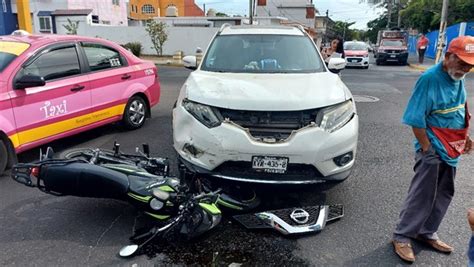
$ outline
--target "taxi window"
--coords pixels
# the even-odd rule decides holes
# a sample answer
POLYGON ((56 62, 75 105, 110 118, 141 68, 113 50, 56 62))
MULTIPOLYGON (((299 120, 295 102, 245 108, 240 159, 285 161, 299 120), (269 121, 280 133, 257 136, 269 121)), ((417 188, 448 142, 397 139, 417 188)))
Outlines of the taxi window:
POLYGON ((5 41, 0 41, 0 72, 1 72, 17 57, 29 48, 30 45, 26 43, 15 42, 5 41))
POLYGON ((52 50, 41 55, 32 62, 23 68, 20 75, 21 76, 29 74, 43 77, 45 81, 53 80, 63 78, 70 76, 76 75, 81 73, 78 56, 76 50, 74 46, 70 46, 68 47, 60 48, 52 50))
POLYGON ((125 65, 125 61, 118 51, 108 47, 99 44, 85 43, 82 46, 86 55, 89 65, 91 71, 96 71, 101 70, 121 67, 125 65))

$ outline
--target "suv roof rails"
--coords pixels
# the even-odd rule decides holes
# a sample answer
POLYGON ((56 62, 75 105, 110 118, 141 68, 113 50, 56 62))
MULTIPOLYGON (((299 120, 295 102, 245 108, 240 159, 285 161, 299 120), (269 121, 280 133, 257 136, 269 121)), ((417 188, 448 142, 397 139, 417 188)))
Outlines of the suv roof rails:
POLYGON ((306 33, 306 32, 303 26, 299 24, 294 26, 297 27, 301 32, 306 33))
POLYGON ((225 28, 229 27, 233 26, 232 25, 228 23, 224 23, 220 28, 218 32, 219 35, 225 28))

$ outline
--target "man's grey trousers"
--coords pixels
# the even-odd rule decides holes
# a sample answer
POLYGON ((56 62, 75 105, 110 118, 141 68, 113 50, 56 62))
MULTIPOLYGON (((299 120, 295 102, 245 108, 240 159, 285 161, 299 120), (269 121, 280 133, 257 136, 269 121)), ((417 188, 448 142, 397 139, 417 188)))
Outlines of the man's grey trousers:
POLYGON ((439 239, 436 233, 451 201, 454 194, 454 180, 456 172, 456 168, 449 165, 442 161, 431 146, 430 149, 424 153, 419 150, 416 154, 416 162, 414 168, 415 174, 411 182, 408 193, 402 208, 397 226, 394 232, 394 240, 401 242, 409 242, 410 238, 439 239))

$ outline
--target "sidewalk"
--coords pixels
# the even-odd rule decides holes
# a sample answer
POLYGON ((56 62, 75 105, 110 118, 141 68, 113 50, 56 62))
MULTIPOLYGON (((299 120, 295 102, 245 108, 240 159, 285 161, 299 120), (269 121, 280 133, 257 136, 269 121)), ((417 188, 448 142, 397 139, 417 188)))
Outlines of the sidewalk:
POLYGON ((140 58, 154 62, 157 65, 171 66, 178 67, 183 67, 183 64, 182 60, 177 59, 172 56, 159 56, 145 55, 141 55, 140 58))
POLYGON ((428 58, 425 56, 423 64, 419 64, 418 61, 418 55, 416 54, 409 54, 408 61, 409 68, 410 67, 418 70, 422 70, 422 71, 426 70, 432 66, 435 65, 435 60, 430 58, 428 58))
MULTIPOLYGON (((410 67, 419 70, 424 71, 431 67, 431 66, 435 65, 435 60, 430 58, 428 58, 425 56, 423 64, 419 64, 418 61, 418 55, 416 54, 409 54, 408 61, 409 68, 410 67)), ((474 69, 473 69, 469 72, 474 73, 474 69)))

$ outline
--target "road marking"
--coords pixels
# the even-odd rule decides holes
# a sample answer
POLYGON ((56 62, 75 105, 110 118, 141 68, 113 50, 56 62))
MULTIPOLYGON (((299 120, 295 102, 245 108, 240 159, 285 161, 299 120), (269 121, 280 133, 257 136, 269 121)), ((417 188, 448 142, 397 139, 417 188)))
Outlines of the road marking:
POLYGON ((400 91, 396 88, 386 83, 374 82, 345 82, 346 86, 353 92, 355 91, 362 92, 367 92, 388 93, 394 93, 401 94, 401 91, 400 91))
POLYGON ((362 95, 353 95, 355 102, 364 102, 369 103, 378 102, 380 99, 376 97, 372 96, 362 95))

